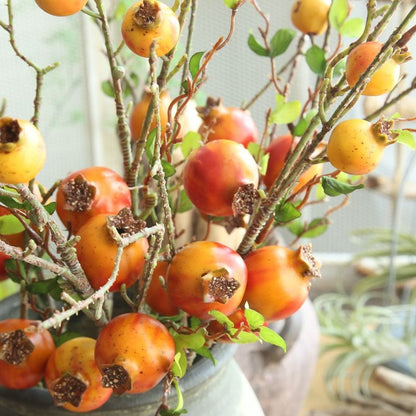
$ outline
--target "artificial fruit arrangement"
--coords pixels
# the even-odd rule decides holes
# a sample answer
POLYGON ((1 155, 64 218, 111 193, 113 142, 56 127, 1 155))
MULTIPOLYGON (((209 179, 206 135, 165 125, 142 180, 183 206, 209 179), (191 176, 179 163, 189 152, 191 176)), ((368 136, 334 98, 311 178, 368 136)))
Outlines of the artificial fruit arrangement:
MULTIPOLYGON (((210 357, 210 346, 220 342, 248 343, 263 340, 285 349, 284 340, 268 326, 269 322, 287 318, 300 308, 308 296, 311 280, 320 276, 320 262, 312 255, 312 246, 298 240, 317 236, 326 230, 332 209, 318 219, 308 223, 301 214, 310 203, 325 202, 327 197, 341 197, 340 208, 349 194, 363 187, 361 176, 376 168, 387 145, 400 141, 415 146, 410 129, 394 129, 395 120, 382 118, 383 111, 415 88, 414 82, 400 94, 394 90, 408 81, 397 72, 410 56, 406 46, 414 31, 415 6, 390 34, 386 23, 398 12, 399 0, 380 6, 376 0, 368 0, 366 20, 350 19, 348 0, 293 1, 289 26, 270 34, 270 19, 255 0, 225 0, 216 5, 231 15, 229 34, 216 40, 210 50, 193 53, 191 45, 197 0, 163 1, 156 0, 118 1, 110 6, 103 1, 35 1, 52 18, 81 13, 100 28, 110 73, 105 92, 113 97, 122 163, 119 173, 103 166, 89 166, 69 174, 47 190, 34 179, 47 161, 45 142, 38 127, 42 101, 35 99, 33 119, 24 121, 2 108, 0 117, 0 274, 20 284, 22 301, 21 316, 0 322, 0 384, 10 389, 28 388, 43 382, 57 405, 76 412, 92 411, 103 405, 112 395, 143 393, 164 380, 164 392, 155 414, 180 414, 184 408, 169 409, 166 396, 172 385, 180 396, 179 380, 198 355, 210 357), (265 24, 257 36, 247 36, 253 59, 268 59, 271 68, 270 79, 246 105, 227 106, 212 96, 196 107, 195 102, 204 85, 209 65, 232 37, 241 7, 253 7, 265 24), (379 110, 366 120, 345 119, 363 94, 375 95, 391 92, 379 110), (316 81, 307 87, 308 97, 303 103, 290 99, 292 79, 300 60, 305 60, 316 81), (251 117, 249 109, 266 89, 274 89, 276 101, 264 110, 263 127, 251 117), (80 312, 96 325, 97 337, 71 332, 71 319, 80 312), (135 59, 147 60, 147 83, 132 95, 135 59), (288 228, 296 237, 287 245, 274 238, 279 227, 288 228), (210 241, 207 237, 213 224, 224 229, 222 241, 210 241), (197 235, 194 222, 205 225, 207 236, 197 235), (179 61, 177 44, 186 38, 186 48, 179 61), (174 93, 169 81, 179 76, 179 92, 174 93), (237 229, 240 237, 236 244, 226 236, 237 229), (339 41, 332 51, 328 43, 333 32, 339 41), (192 110, 198 119, 189 125, 186 121, 192 110), (292 47, 293 53, 283 65, 281 59, 292 47), (382 34, 386 41, 373 45, 382 34), (27 319, 29 311, 38 318, 27 319)), ((0 21, 17 55, 36 71, 36 97, 41 97, 44 78, 55 66, 40 69, 25 57, 14 40, 13 0, 6 0, 7 19, 0 21)))

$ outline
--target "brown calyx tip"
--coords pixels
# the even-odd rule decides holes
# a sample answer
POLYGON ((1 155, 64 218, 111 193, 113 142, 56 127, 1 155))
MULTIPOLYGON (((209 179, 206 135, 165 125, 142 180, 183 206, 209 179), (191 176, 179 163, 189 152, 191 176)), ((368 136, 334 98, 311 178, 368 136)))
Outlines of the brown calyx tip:
POLYGON ((127 371, 120 365, 115 364, 106 367, 102 369, 103 376, 101 383, 103 387, 108 388, 112 388, 115 394, 120 395, 131 389, 131 379, 127 371))
POLYGON ((87 181, 83 175, 80 174, 66 182, 62 187, 62 191, 64 195, 65 199, 64 207, 67 211, 76 212, 83 212, 88 210, 91 206, 95 196, 96 192, 96 187, 87 181))
POLYGON ((134 20, 137 25, 142 28, 149 28, 153 26, 157 22, 160 10, 160 7, 157 1, 148 0, 144 0, 138 7, 134 14, 134 20))
POLYGON ((372 129, 377 138, 383 142, 386 146, 394 143, 397 141, 398 133, 393 132, 392 129, 394 125, 394 120, 387 120, 382 117, 381 119, 372 125, 372 129))
POLYGON ((19 124, 18 120, 10 118, 5 118, 0 125, 0 144, 15 143, 19 140, 19 136, 22 129, 19 124))
POLYGON ((54 401, 57 406, 62 405, 68 403, 74 406, 74 407, 78 407, 82 399, 83 394, 87 388, 87 385, 83 381, 76 377, 68 373, 66 373, 55 382, 51 390, 54 401))
POLYGON ((214 108, 217 108, 222 106, 222 102, 221 98, 216 99, 213 97, 208 97, 205 106, 200 106, 196 108, 197 111, 199 115, 202 119, 208 118, 210 116, 211 112, 214 108))
POLYGON ((321 274, 320 270, 321 266, 320 262, 312 255, 312 245, 310 244, 300 246, 298 250, 300 258, 306 266, 303 276, 309 278, 320 278, 321 274))
POLYGON ((227 303, 229 299, 233 296, 236 291, 240 286, 240 283, 235 279, 229 275, 228 271, 224 268, 203 274, 202 278, 203 284, 204 302, 218 302, 223 304, 227 303))
POLYGON ((393 54, 392 59, 398 64, 403 64, 403 63, 413 59, 412 55, 407 45, 405 45, 401 47, 393 54))
POLYGON ((31 341, 27 336, 23 330, 19 329, 17 330, 0 334, 0 341, 1 345, 0 354, 0 358, 6 362, 13 365, 18 365, 25 361, 29 355, 34 351, 34 345, 31 341))
POLYGON ((121 237, 125 237, 133 235, 141 231, 146 225, 144 221, 140 220, 136 220, 133 215, 130 208, 127 207, 120 210, 118 214, 113 216, 109 216, 107 220, 108 227, 116 227, 117 231, 121 237))
POLYGON ((240 186, 237 191, 234 195, 232 205, 233 215, 235 216, 247 214, 252 214, 254 210, 254 207, 257 202, 259 198, 258 192, 253 183, 251 183, 240 186))
POLYGON ((243 214, 240 215, 224 217, 224 218, 221 223, 224 227, 228 234, 232 234, 230 233, 236 228, 244 228, 248 227, 243 214))

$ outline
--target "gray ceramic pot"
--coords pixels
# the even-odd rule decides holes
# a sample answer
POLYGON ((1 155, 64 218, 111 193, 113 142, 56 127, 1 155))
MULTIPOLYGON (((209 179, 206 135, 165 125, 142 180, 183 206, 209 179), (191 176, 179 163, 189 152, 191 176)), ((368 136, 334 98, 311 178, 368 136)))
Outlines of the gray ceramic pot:
MULTIPOLYGON (((212 352, 217 362, 215 366, 208 359, 202 359, 197 362, 189 369, 187 374, 180 382, 186 408, 189 416, 264 416, 263 411, 248 381, 233 358, 237 346, 230 344, 218 344, 213 348, 212 352)), ((10 416, 31 416, 35 415, 50 416, 70 415, 68 411, 54 406, 51 397, 46 389, 39 387, 23 390, 10 390, 0 387, 0 414, 10 416)), ((82 414, 97 416, 104 415, 118 416, 120 415, 153 416, 160 404, 162 389, 160 385, 146 393, 133 395, 123 395, 119 397, 113 397, 103 406, 95 411, 82 414)), ((19 313, 19 298, 16 294, 0 302, 0 320, 12 317, 17 317, 19 313)), ((173 405, 176 400, 175 394, 170 399, 173 405)))

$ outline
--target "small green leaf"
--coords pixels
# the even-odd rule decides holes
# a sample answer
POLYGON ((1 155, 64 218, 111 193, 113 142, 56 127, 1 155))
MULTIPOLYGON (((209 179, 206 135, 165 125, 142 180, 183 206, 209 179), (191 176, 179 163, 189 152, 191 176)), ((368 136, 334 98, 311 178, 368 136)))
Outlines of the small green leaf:
POLYGON ((301 217, 301 213, 292 202, 285 202, 285 203, 277 205, 275 212, 275 216, 274 217, 276 222, 282 224, 287 223, 301 217))
POLYGON ((36 295, 42 295, 49 294, 56 300, 60 300, 61 296, 62 290, 59 284, 59 276, 54 278, 49 279, 42 281, 38 281, 30 283, 26 287, 29 292, 36 295))
POLYGON ((191 349, 195 350, 201 348, 205 343, 204 329, 203 331, 202 327, 200 330, 194 333, 188 334, 182 334, 176 333, 173 335, 175 342, 178 347, 187 349, 191 349))
POLYGON ((21 202, 14 198, 13 198, 6 196, 0 195, 0 202, 4 205, 10 208, 20 209, 25 210, 29 210, 32 208, 29 202, 21 202))
POLYGON ((255 53, 260 56, 269 56, 269 51, 257 42, 252 32, 249 33, 248 41, 248 45, 251 50, 255 53))
POLYGON ((206 358, 211 360, 214 365, 217 363, 217 362, 211 351, 211 349, 207 347, 201 347, 203 348, 196 349, 195 352, 199 355, 206 358))
POLYGON ((260 328, 260 332, 259 334, 262 340, 268 343, 279 347, 283 349, 284 352, 286 352, 286 343, 284 339, 278 334, 270 328, 264 326, 260 328))
POLYGON ((53 334, 52 334, 54 341, 56 347, 57 347, 66 342, 72 339, 77 338, 83 336, 82 334, 74 331, 67 331, 59 335, 53 334))
POLYGON ((202 145, 202 138, 200 134, 196 132, 190 131, 185 134, 180 144, 180 147, 184 158, 187 158, 192 151, 198 148, 202 145))
POLYGON ((257 329, 264 324, 265 321, 263 316, 259 313, 256 311, 248 308, 244 310, 244 314, 247 321, 251 329, 257 329))
POLYGON ((345 74, 346 61, 346 57, 336 64, 336 65, 333 71, 334 75, 334 77, 339 77, 345 74))
POLYGON ((173 363, 171 369, 172 373, 177 377, 181 378, 186 374, 187 366, 187 360, 186 355, 184 350, 176 352, 173 363))
POLYGON ((326 218, 318 218, 311 221, 306 230, 302 233, 302 237, 307 238, 313 238, 317 237, 321 235, 326 231, 329 224, 329 220, 326 218))
MULTIPOLYGON (((187 413, 187 412, 184 408, 183 410, 184 404, 184 400, 182 392, 179 384, 177 380, 173 379, 172 383, 174 384, 175 390, 177 394, 177 403, 175 409, 172 409, 170 414, 169 412, 169 416, 175 416, 179 415, 183 413, 187 413)), ((168 416, 168 414, 165 415, 168 416)), ((163 412, 162 415, 163 416, 163 412)))
POLYGON ((321 179, 322 186, 324 191, 326 195, 334 197, 343 194, 348 194, 356 190, 364 188, 364 184, 352 185, 337 179, 326 176, 323 176, 321 179))
POLYGON ((270 115, 269 119, 269 123, 281 124, 285 124, 293 122, 299 115, 301 111, 302 106, 300 101, 293 101, 286 103, 284 95, 276 94, 276 106, 270 115))
POLYGON ((270 154, 268 153, 261 156, 259 163, 259 171, 260 175, 265 175, 267 171, 268 164, 270 156, 270 154))
POLYGON ((240 1, 241 0, 223 0, 224 3, 228 8, 233 9, 237 6, 240 1))
POLYGON ((51 215, 55 212, 56 208, 56 202, 52 202, 48 203, 48 204, 44 206, 45 210, 47 211, 49 215, 51 215))
POLYGON ((101 84, 101 88, 105 95, 110 96, 108 97, 114 98, 115 96, 114 90, 113 86, 111 82, 107 80, 108 81, 103 81, 101 84))
POLYGON ((25 229, 21 222, 20 222, 18 218, 11 214, 7 214, 9 215, 4 215, 0 216, 0 235, 9 235, 19 233, 23 231, 25 229))
POLYGON ((7 259, 4 264, 5 264, 5 269, 6 273, 11 280, 16 283, 20 283, 22 279, 26 280, 27 272, 26 274, 25 263, 21 261, 13 259, 7 259))
POLYGON ((221 312, 216 310, 212 310, 208 313, 212 316, 222 325, 229 329, 234 327, 234 323, 224 314, 221 312))
POLYGON ((349 10, 348 0, 333 0, 330 8, 329 15, 329 20, 330 24, 333 28, 339 32, 341 28, 348 16, 349 10))
POLYGON ((295 30, 291 29, 279 29, 272 38, 270 42, 270 57, 274 58, 275 57, 284 53, 287 49, 294 38, 296 34, 295 30))
POLYGON ((191 210, 193 207, 193 205, 187 194, 185 190, 181 190, 180 197, 179 195, 180 200, 179 202, 178 213, 182 213, 191 210))
POLYGON ((293 131, 293 135, 299 137, 301 137, 304 133, 308 127, 311 121, 318 111, 317 109, 312 109, 314 110, 311 110, 303 116, 295 127, 293 131))
POLYGON ((205 51, 200 51, 202 52, 198 52, 192 55, 189 62, 189 70, 192 77, 193 80, 195 76, 196 75, 200 68, 201 59, 205 53, 205 51))
POLYGON ((166 179, 172 176, 176 173, 176 170, 174 166, 166 160, 162 159, 161 162, 166 179))
POLYGON ((415 150, 415 145, 416 145, 414 136, 410 131, 406 130, 393 130, 393 132, 398 134, 397 138, 397 142, 403 144, 407 146, 412 150, 415 150))
POLYGON ((130 72, 128 75, 132 85, 135 87, 138 87, 140 79, 140 78, 137 73, 133 72, 130 72))
POLYGON ((153 163, 154 155, 154 150, 156 135, 156 129, 152 129, 148 135, 145 147, 145 152, 149 163, 153 163))
POLYGON ((318 45, 312 45, 307 51, 305 56, 307 64, 313 72, 321 76, 323 75, 326 68, 326 60, 325 53, 318 45))
POLYGON ((296 236, 300 236, 304 230, 303 222, 300 217, 288 223, 287 228, 290 232, 296 236))
POLYGON ((127 7, 127 2, 123 0, 118 2, 113 14, 115 20, 120 21, 123 19, 126 13, 128 6, 127 7))
POLYGON ((345 21, 344 22, 341 27, 339 31, 340 35, 344 36, 345 37, 357 38, 361 36, 363 32, 364 28, 364 20, 358 17, 356 18, 352 18, 345 21))
POLYGON ((254 343, 259 341, 259 337, 255 334, 250 332, 242 331, 237 335, 238 336, 231 338, 232 342, 240 344, 245 344, 254 343))
POLYGON ((264 149, 257 143, 250 142, 247 147, 247 149, 256 161, 258 161, 259 165, 259 172, 261 175, 265 175, 267 171, 267 168, 270 155, 269 154, 265 154, 264 149))
POLYGON ((401 118, 401 114, 399 112, 395 112, 394 114, 389 117, 389 120, 394 120, 400 118, 401 118))

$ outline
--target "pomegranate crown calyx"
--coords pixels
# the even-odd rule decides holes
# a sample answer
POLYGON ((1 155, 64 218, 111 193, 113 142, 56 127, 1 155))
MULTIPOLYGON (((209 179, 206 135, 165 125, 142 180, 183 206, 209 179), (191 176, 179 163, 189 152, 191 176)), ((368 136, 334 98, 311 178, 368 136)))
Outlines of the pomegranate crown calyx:
POLYGON ((396 142, 398 137, 398 133, 397 133, 392 130, 394 126, 394 120, 386 120, 383 116, 381 119, 372 125, 372 129, 378 140, 382 141, 386 146, 392 144, 396 142))
POLYGON ((159 23, 161 14, 160 12, 161 10, 159 5, 157 1, 149 0, 144 0, 137 8, 134 12, 134 21, 139 27, 144 28, 151 28, 155 25, 159 23))
POLYGON ((312 247, 311 243, 306 245, 301 245, 298 250, 300 260, 305 264, 306 268, 303 274, 306 278, 321 278, 321 270, 320 272, 321 265, 319 261, 312 255, 312 247))

